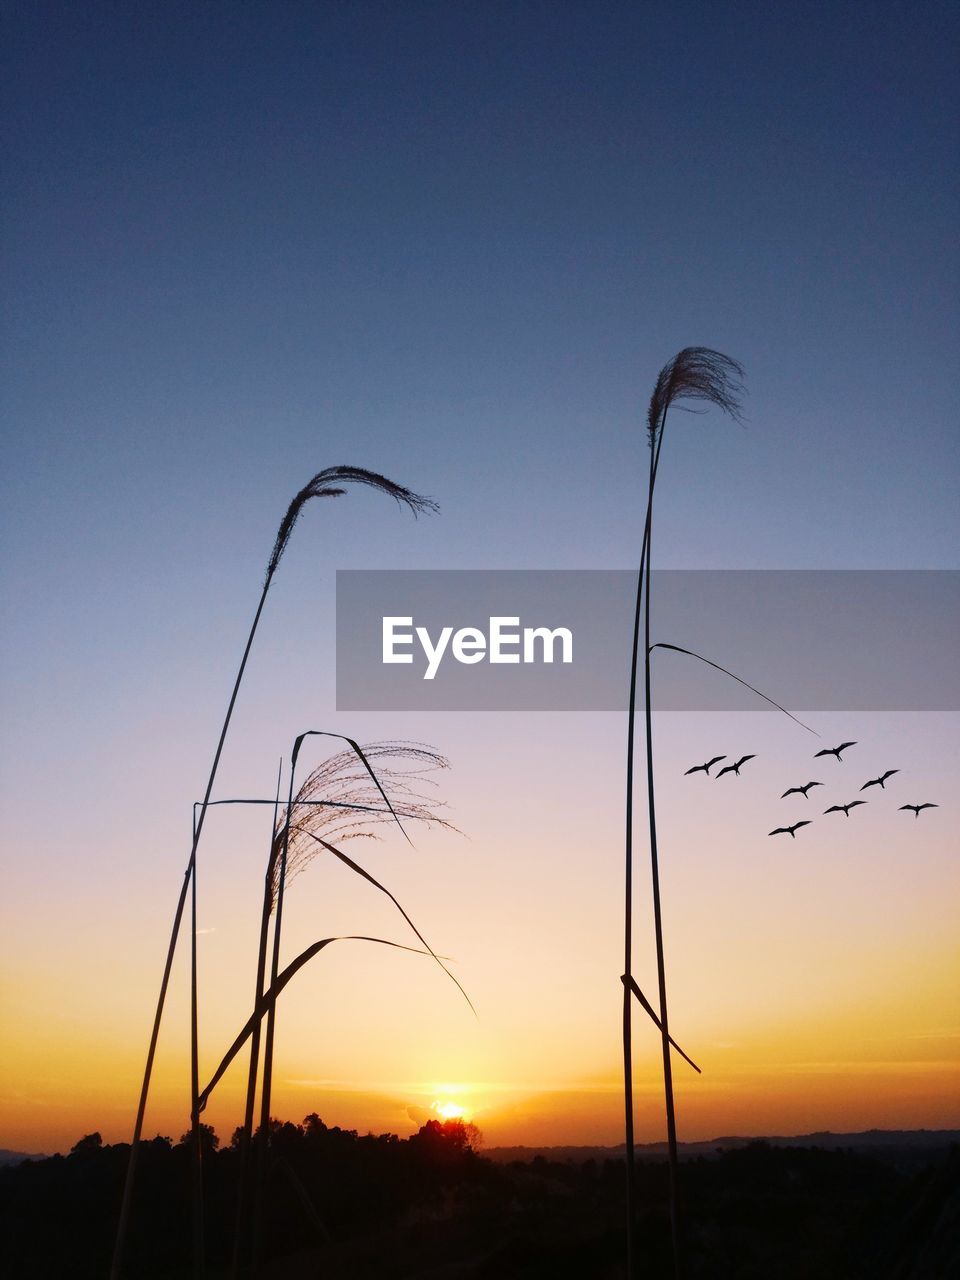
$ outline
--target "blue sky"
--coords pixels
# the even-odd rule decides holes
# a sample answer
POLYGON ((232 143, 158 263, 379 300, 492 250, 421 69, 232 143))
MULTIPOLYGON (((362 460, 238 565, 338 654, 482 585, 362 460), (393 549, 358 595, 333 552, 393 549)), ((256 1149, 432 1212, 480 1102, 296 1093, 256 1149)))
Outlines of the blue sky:
MULTIPOLYGON (((680 346, 704 343, 736 356, 747 369, 746 425, 676 416, 661 470, 655 556, 663 567, 956 567, 957 87, 952 61, 957 21, 949 5, 413 3, 9 4, 5 26, 4 380, 4 700, 11 729, 4 755, 9 849, 39 840, 32 869, 11 856, 24 931, 41 911, 37 877, 63 875, 63 894, 86 892, 104 822, 146 778, 160 778, 179 817, 157 818, 157 845, 184 833, 277 524, 291 496, 315 470, 342 461, 374 468, 439 500, 443 514, 415 524, 369 493, 308 510, 285 557, 226 769, 237 783, 272 776, 277 753, 332 705, 332 580, 335 567, 630 567, 639 549, 646 404, 658 369, 680 346), (50 825, 71 818, 79 852, 66 870, 58 837, 36 835, 32 815, 53 776, 59 798, 50 825)), ((438 720, 427 736, 470 766, 471 725, 438 720)), ((173 895, 173 852, 136 863, 173 895)))
MULTIPOLYGON (((162 628, 202 603, 204 617, 247 597, 288 499, 315 470, 341 460, 374 467, 439 499, 443 520, 397 534, 393 511, 365 498, 336 563, 457 567, 599 567, 632 565, 639 537, 644 409, 657 368, 680 346, 700 342, 734 354, 748 369, 747 426, 678 417, 664 456, 656 562, 677 567, 948 567, 956 564, 956 167, 949 7, 795 5, 412 5, 14 5, 7 27, 7 265, 4 536, 12 661, 76 676, 118 637, 129 651, 142 612, 162 628), (96 629, 77 615, 95 598, 96 629), (61 643, 69 619, 73 660, 61 643)), ((288 572, 302 582, 313 550, 294 545, 288 572)))
POLYGON ((11 108, 6 235, 11 300, 5 330, 14 548, 29 527, 30 558, 46 560, 65 530, 53 510, 43 556, 28 510, 69 505, 96 540, 106 527, 157 532, 182 549, 222 525, 233 503, 269 525, 300 478, 340 455, 405 473, 445 503, 444 558, 472 553, 480 563, 631 560, 633 467, 643 461, 638 419, 657 368, 679 346, 698 341, 736 354, 750 375, 749 434, 706 444, 696 422, 676 441, 667 555, 735 564, 774 563, 937 566, 954 563, 944 509, 957 456, 951 359, 955 319, 956 131, 947 6, 732 5, 419 4, 15 6, 7 36, 11 108), (501 514, 478 545, 468 528, 483 512, 501 514), (722 528, 747 502, 753 528, 722 528), (82 500, 107 491, 112 501, 101 515, 82 500))

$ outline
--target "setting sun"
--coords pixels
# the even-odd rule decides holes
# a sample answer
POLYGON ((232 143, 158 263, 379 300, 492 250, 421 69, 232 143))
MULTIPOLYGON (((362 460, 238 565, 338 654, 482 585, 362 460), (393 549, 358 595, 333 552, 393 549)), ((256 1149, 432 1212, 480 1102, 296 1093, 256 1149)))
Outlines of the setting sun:
POLYGON ((432 1104, 431 1109, 443 1120, 463 1119, 465 1115, 464 1108, 459 1104, 449 1100, 442 1101, 438 1100, 432 1104))

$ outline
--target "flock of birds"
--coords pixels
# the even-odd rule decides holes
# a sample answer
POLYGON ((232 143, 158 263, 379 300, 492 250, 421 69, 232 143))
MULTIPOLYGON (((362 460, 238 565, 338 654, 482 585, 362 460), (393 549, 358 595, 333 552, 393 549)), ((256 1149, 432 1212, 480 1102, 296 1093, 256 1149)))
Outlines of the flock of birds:
MULTIPOLYGON (((702 772, 717 779, 728 773, 740 776, 740 768, 755 757, 755 753, 742 756, 733 763, 725 766, 714 775, 709 774, 712 767, 728 757, 724 755, 716 756, 706 762, 686 770, 684 776, 702 772)), ((815 753, 814 759, 832 755, 838 762, 842 762, 842 752, 858 744, 854 741, 846 741, 833 748, 821 750, 815 753)), ((810 781, 800 786, 789 787, 781 796, 781 800, 793 794, 801 794, 805 799, 809 799, 809 791, 813 788, 824 784, 818 781, 810 781)), ((824 815, 839 812, 848 817, 852 808, 869 803, 864 800, 856 799, 845 804, 836 804, 823 811, 824 815)), ((861 792, 877 785, 884 791, 886 781, 901 770, 889 769, 878 777, 867 781, 860 788, 861 792)), ((795 839, 797 830, 813 821, 805 819, 788 826, 776 827, 769 835, 788 834, 795 839)), ((900 810, 913 811, 916 819, 922 810, 940 806, 931 802, 920 804, 905 804, 900 806, 900 810)))

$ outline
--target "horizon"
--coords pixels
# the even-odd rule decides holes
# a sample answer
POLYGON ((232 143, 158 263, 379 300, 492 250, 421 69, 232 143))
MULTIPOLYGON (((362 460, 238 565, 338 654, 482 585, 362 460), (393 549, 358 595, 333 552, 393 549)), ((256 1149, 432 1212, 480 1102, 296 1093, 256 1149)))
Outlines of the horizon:
MULTIPOLYGON (((824 1130, 807 1133, 787 1134, 762 1133, 754 1134, 718 1134, 706 1139, 687 1139, 680 1141, 679 1148, 707 1146, 716 1142, 793 1142, 808 1138, 813 1139, 830 1138, 843 1139, 872 1137, 876 1135, 907 1138, 953 1136, 960 1134, 960 1129, 934 1129, 920 1128, 916 1129, 872 1129, 843 1132, 824 1130)), ((480 1156, 503 1151, 624 1151, 625 1143, 606 1145, 590 1144, 501 1144, 493 1147, 485 1142, 483 1132, 478 1130, 476 1151, 480 1156)), ((0 1155, 7 1164, 12 1162, 7 1158, 46 1159, 69 1154, 74 1146, 85 1138, 98 1134, 99 1129, 79 1136, 67 1151, 23 1152, 0 1146, 0 1155)), ((637 1151, 654 1148, 666 1154, 668 1144, 665 1140, 637 1144, 637 1151)), ((364 1134, 355 1127, 345 1130, 360 1137, 400 1137, 394 1134, 374 1134, 371 1130, 364 1134)), ((291 1121, 276 1117, 280 1124, 302 1125, 313 1113, 309 1113, 302 1121, 291 1121)), ((149 1141, 158 1139, 174 1142, 172 1136, 158 1133, 144 1140, 149 1141)), ((230 1145, 214 1130, 219 1148, 230 1145)), ((130 1146, 122 1141, 115 1143, 104 1143, 104 1146, 130 1146)), ((435 1117, 435 1122, 445 1123, 443 1117, 435 1117)))

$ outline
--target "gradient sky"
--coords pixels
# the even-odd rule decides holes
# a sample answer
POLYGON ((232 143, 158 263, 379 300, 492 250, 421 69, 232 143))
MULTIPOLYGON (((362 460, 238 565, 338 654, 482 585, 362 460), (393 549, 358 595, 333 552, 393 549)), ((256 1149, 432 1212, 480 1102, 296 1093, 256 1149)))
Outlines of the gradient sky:
MULTIPOLYGON (((95 1127, 110 1141, 128 1137, 166 939, 187 854, 189 829, 277 523, 292 495, 316 469, 343 461, 373 468, 438 499, 443 514, 416 523, 373 494, 355 493, 305 512, 276 580, 222 765, 218 794, 270 794, 279 757, 305 727, 429 741, 453 760, 442 791, 467 838, 429 834, 411 851, 391 837, 364 854, 456 968, 481 1014, 475 1021, 447 981, 416 958, 334 948, 295 981, 280 1012, 276 1113, 407 1133, 443 1098, 459 1098, 492 1142, 619 1141, 619 949, 623 716, 334 714, 332 579, 335 568, 629 568, 639 550, 645 406, 658 369, 680 346, 701 342, 736 356, 747 369, 746 423, 677 417, 661 465, 655 555, 662 567, 958 567, 956 18, 947 5, 445 4, 7 4, 1 78, 5 113, 3 381, 3 1027, 0 1146, 54 1151, 95 1127)), ((948 802, 960 764, 957 714, 821 716, 817 729, 864 744, 842 769, 901 767, 902 799, 943 802, 920 820, 875 806, 787 849, 765 837, 783 814, 776 797, 813 754, 806 736, 766 715, 662 715, 657 723, 672 1029, 706 1074, 679 1080, 679 1135, 958 1124, 957 824, 948 802), (727 749, 759 753, 740 790, 692 790, 682 769, 727 749)), ((248 1011, 265 823, 221 810, 200 853, 205 1064, 212 1067, 248 1011)), ((317 864, 290 891, 287 950, 342 930, 405 939, 401 922, 339 867, 317 864)), ((177 1135, 188 1126, 185 972, 179 967, 146 1127, 177 1135)), ((637 1033, 637 1125, 641 1141, 661 1138, 657 1041, 637 1033)), ((208 1114, 224 1136, 239 1119, 240 1073, 228 1075, 208 1114)), ((652 993, 655 973, 646 926, 637 948, 636 977, 652 993)), ((641 862, 637 914, 649 925, 649 896, 641 862)))

